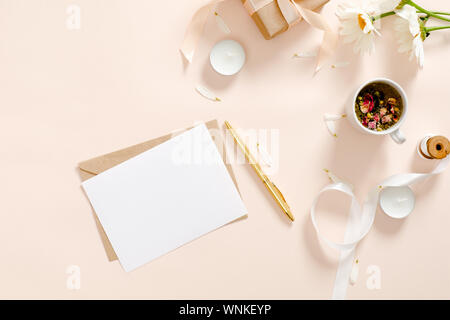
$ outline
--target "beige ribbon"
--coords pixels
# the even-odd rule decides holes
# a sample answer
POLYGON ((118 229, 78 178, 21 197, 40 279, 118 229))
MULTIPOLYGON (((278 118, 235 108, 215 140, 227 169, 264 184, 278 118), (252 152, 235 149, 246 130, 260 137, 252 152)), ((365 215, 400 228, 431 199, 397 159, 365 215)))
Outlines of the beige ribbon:
MULTIPOLYGON (((329 25, 324 17, 313 11, 302 7, 293 0, 276 0, 283 16, 290 27, 298 23, 302 18, 310 25, 320 30, 324 31, 324 35, 317 61, 315 72, 319 71, 323 64, 332 54, 337 44, 338 36, 329 25)), ((196 11, 187 29, 183 43, 180 49, 182 53, 189 62, 192 62, 196 47, 201 37, 206 22, 209 15, 216 6, 216 5, 226 0, 212 0, 196 11)), ((256 4, 253 0, 246 0, 245 5, 255 12, 268 3, 266 1, 261 1, 256 4)))

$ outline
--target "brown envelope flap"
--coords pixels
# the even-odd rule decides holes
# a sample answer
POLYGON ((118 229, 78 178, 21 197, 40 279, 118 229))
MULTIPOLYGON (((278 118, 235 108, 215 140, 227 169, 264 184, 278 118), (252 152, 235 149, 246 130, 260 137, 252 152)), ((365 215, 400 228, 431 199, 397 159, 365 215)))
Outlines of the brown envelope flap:
MULTIPOLYGON (((175 133, 166 135, 123 149, 79 163, 79 169, 81 180, 84 181, 94 176, 136 156, 141 153, 146 151, 168 140, 173 137, 182 133, 192 128, 191 126, 189 128, 175 132, 175 133)), ((117 256, 95 212, 93 211, 94 218, 109 261, 117 260, 117 256)), ((212 137, 218 148, 218 149, 222 156, 227 169, 237 189, 239 190, 234 173, 231 166, 227 161, 226 150, 222 141, 218 139, 222 136, 211 134, 212 137)), ((206 126, 211 133, 216 130, 219 132, 220 130, 217 120, 212 120, 205 123, 206 126)))
POLYGON ((79 168, 82 170, 95 175, 99 174, 115 166, 140 154, 168 140, 174 135, 169 134, 164 136, 139 144, 120 150, 101 156, 79 163, 79 168))

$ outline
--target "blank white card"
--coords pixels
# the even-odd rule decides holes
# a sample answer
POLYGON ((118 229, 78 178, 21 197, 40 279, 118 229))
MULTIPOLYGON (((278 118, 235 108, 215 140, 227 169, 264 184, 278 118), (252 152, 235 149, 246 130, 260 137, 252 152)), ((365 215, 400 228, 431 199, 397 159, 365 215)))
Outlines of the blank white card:
POLYGON ((82 185, 125 271, 130 271, 180 246, 245 215, 247 211, 206 126, 202 124, 167 141, 86 181, 82 185))

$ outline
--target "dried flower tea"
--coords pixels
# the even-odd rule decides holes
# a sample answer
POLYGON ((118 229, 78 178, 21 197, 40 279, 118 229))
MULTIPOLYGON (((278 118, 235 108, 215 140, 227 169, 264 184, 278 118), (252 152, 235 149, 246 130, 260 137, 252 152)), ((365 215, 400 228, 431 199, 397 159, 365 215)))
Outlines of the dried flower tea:
POLYGON ((363 126, 370 130, 377 131, 381 131, 386 130, 393 126, 398 122, 402 115, 403 109, 403 102, 401 97, 397 90, 388 84, 379 82, 374 82, 364 87, 359 93, 355 102, 355 112, 359 120, 363 126))

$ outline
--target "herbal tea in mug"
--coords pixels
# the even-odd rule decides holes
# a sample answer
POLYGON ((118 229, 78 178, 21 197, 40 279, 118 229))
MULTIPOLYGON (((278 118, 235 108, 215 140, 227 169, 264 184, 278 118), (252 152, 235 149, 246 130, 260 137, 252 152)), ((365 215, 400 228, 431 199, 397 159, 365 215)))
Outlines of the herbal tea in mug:
POLYGON ((369 130, 380 131, 386 130, 395 125, 401 117, 403 110, 403 103, 402 98, 398 91, 387 83, 377 82, 373 82, 364 87, 358 94, 355 103, 355 112, 360 123, 369 130))

